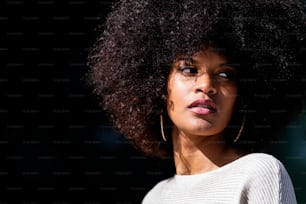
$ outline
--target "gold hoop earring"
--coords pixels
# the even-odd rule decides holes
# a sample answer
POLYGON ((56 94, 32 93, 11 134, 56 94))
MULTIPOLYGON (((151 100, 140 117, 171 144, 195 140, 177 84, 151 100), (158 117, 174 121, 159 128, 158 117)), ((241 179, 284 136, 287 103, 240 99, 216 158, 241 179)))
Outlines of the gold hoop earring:
POLYGON ((160 124, 161 132, 163 140, 163 141, 167 142, 164 132, 163 123, 163 116, 164 115, 160 114, 160 124))
POLYGON ((245 125, 246 117, 246 112, 244 112, 243 116, 243 120, 240 128, 238 134, 234 140, 233 143, 236 143, 240 137, 245 125))

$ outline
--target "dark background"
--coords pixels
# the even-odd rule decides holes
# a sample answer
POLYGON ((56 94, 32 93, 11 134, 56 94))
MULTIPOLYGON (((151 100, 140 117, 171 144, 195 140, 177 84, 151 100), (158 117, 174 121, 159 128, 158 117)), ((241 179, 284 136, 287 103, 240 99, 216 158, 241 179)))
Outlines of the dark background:
MULTIPOLYGON (((1 0, 0 5, 0 128, 0 203, 52 203, 56 204, 81 203, 91 204, 108 203, 126 204, 139 203, 147 191, 158 181, 169 176, 173 173, 173 165, 171 160, 162 161, 144 157, 138 152, 119 134, 113 131, 110 124, 101 111, 97 100, 86 86, 83 79, 87 69, 86 62, 88 53, 98 34, 97 27, 103 23, 113 1, 81 0, 68 1, 56 0, 49 1, 45 0, 36 1, 30 0, 1 0)), ((306 110, 300 118, 287 128, 282 140, 271 145, 271 151, 283 162, 292 178, 297 195, 299 203, 306 204, 306 110)))

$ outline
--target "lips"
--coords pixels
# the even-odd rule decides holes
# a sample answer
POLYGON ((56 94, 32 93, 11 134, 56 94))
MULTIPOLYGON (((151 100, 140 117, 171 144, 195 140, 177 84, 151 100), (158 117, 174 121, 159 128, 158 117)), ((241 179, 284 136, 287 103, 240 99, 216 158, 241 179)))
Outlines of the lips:
POLYGON ((188 107, 191 111, 197 114, 204 115, 211 114, 217 112, 216 104, 211 100, 207 99, 199 99, 191 103, 188 107))

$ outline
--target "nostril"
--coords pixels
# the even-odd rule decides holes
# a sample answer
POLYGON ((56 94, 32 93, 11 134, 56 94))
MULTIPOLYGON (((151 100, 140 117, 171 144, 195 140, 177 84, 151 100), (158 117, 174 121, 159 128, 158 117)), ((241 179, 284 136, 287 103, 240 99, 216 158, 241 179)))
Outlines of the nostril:
POLYGON ((202 92, 206 94, 216 94, 217 90, 213 84, 211 83, 201 83, 203 84, 198 84, 195 89, 197 93, 198 92, 202 92))
POLYGON ((215 87, 214 79, 209 75, 211 74, 206 73, 202 75, 198 77, 197 76, 195 87, 195 91, 198 92, 202 92, 206 94, 215 94, 217 91, 215 87))
POLYGON ((210 88, 206 88, 204 89, 200 88, 196 89, 196 92, 202 92, 203 93, 212 95, 217 93, 216 89, 215 88, 211 86, 210 88))
POLYGON ((210 89, 205 93, 210 94, 215 94, 216 93, 216 89, 212 88, 210 89))

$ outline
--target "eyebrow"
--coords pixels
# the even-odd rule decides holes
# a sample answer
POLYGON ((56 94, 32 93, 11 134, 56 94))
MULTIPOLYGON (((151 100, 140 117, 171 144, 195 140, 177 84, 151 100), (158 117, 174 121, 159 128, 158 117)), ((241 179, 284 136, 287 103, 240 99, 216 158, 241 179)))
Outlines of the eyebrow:
POLYGON ((236 64, 228 63, 223 63, 219 64, 219 66, 224 67, 230 67, 234 68, 235 66, 234 65, 236 64))
MULTIPOLYGON (((178 57, 177 57, 174 62, 175 63, 180 61, 184 61, 186 62, 188 66, 195 66, 197 62, 197 60, 195 60, 192 56, 184 55, 186 56, 182 55, 178 57)), ((241 65, 238 63, 228 62, 226 59, 226 62, 218 64, 216 67, 225 67, 232 68, 236 70, 237 70, 237 68, 241 65)))
POLYGON ((191 57, 180 57, 176 59, 175 58, 175 62, 181 61, 185 61, 192 64, 195 62, 197 62, 191 57))
MULTIPOLYGON (((181 61, 184 61, 193 65, 194 64, 198 62, 191 57, 180 57, 175 60, 177 62, 181 61)), ((232 67, 234 68, 236 64, 230 63, 222 63, 218 64, 218 66, 223 67, 232 67)))

